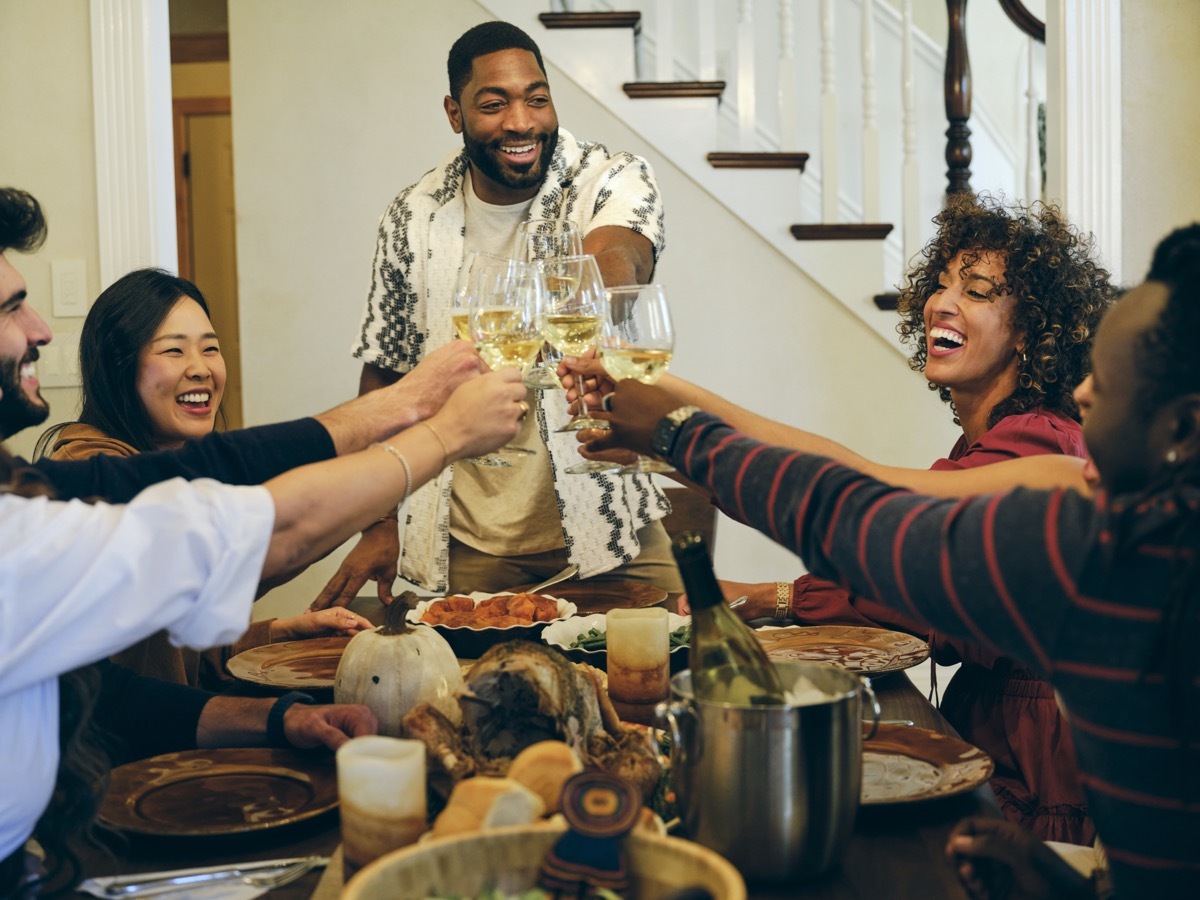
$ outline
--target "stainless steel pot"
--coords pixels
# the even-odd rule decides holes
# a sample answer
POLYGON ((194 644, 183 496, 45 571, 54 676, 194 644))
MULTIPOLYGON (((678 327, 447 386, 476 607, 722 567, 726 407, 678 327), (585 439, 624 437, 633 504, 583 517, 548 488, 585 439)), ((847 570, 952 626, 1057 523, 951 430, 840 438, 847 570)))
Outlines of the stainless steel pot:
POLYGON ((881 714, 869 682, 833 665, 786 662, 774 663, 786 688, 803 675, 830 697, 827 701, 793 706, 736 706, 697 700, 692 694, 690 669, 672 678, 672 699, 659 704, 657 712, 672 734, 672 783, 687 836, 726 857, 751 881, 777 882, 818 875, 837 862, 851 832, 861 793, 864 694, 870 700, 876 725, 881 714))

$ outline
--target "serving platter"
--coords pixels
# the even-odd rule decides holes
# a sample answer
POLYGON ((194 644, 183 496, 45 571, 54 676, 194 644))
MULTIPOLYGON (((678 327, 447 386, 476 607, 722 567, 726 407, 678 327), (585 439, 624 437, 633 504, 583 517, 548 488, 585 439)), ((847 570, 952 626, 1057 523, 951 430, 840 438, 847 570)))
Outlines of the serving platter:
MULTIPOLYGON (((437 597, 420 600, 406 613, 405 620, 410 624, 433 628, 443 635, 459 658, 476 658, 495 644, 515 639, 538 640, 544 628, 552 622, 563 620, 575 615, 577 606, 567 600, 547 593, 540 595, 556 601, 556 616, 553 620, 523 624, 516 624, 503 627, 465 625, 457 626, 424 623, 420 620, 432 603, 446 598, 437 597)), ((512 590, 495 593, 475 592, 463 595, 471 598, 477 606, 485 600, 498 596, 511 596, 512 590)))
POLYGON ((336 636, 267 644, 244 651, 230 658, 225 665, 233 678, 253 684, 284 690, 301 690, 332 689, 338 665, 345 648, 351 638, 347 636, 336 636))
POLYGON ((100 819, 119 830, 137 834, 175 836, 211 836, 256 832, 307 820, 336 808, 338 799, 334 758, 328 753, 308 754, 277 748, 226 748, 169 753, 123 765, 112 771, 108 790, 100 811, 100 819))
MULTIPOLYGON (((580 616, 603 612, 617 608, 641 608, 659 605, 667 599, 668 593, 663 589, 646 583, 630 581, 587 581, 564 581, 554 586, 554 595, 574 603, 580 616)), ((534 585, 527 585, 513 590, 520 591, 534 585)))
POLYGON ((986 783, 994 771, 993 762, 982 750, 951 736, 918 727, 899 725, 880 725, 875 736, 863 743, 863 768, 861 802, 865 805, 880 805, 920 801, 963 793, 986 783))
MULTIPOLYGON (((587 663, 606 671, 607 663, 606 649, 592 650, 570 646, 582 635, 594 628, 606 633, 607 617, 599 612, 588 615, 577 615, 561 621, 550 623, 542 632, 542 640, 560 650, 574 661, 587 663)), ((683 671, 688 665, 688 646, 672 647, 670 654, 670 664, 672 672, 683 671)), ((691 623, 691 617, 668 612, 668 629, 672 632, 691 623)))
POLYGON ((831 625, 827 626, 810 626, 764 627, 754 630, 769 658, 780 660, 831 663, 849 671, 870 675, 880 675, 903 670, 919 664, 929 657, 930 649, 926 642, 905 633, 882 629, 854 626, 831 625))

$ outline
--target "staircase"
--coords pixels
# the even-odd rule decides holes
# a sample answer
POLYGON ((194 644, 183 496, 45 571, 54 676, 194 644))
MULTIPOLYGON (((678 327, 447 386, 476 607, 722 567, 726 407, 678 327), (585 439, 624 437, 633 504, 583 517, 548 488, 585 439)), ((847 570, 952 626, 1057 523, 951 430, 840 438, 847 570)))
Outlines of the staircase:
MULTIPOLYGON (((690 0, 624 4, 641 9, 541 12, 525 0, 480 0, 490 14, 523 27, 538 42, 545 57, 833 296, 897 351, 893 290, 910 258, 932 234, 931 218, 941 206, 946 182, 941 172, 946 122, 942 109, 943 53, 912 26, 912 0, 904 0, 902 14, 880 0, 690 0), (887 88, 881 103, 877 83, 887 88)), ((1001 162, 982 182, 1015 198, 1023 178, 1017 154, 976 106, 972 123, 978 157, 1001 162)))

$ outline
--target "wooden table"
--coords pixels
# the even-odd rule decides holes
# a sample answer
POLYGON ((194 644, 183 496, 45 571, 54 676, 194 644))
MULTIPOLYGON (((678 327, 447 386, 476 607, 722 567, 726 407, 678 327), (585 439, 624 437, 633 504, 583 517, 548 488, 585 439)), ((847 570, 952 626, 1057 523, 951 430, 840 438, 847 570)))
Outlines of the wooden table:
MULTIPOLYGON (((821 898, 825 900, 879 900, 891 897, 958 898, 966 897, 942 854, 947 834, 957 821, 967 815, 999 815, 987 785, 967 794, 930 801, 860 809, 850 845, 840 866, 819 880, 773 889, 750 886, 751 898, 821 898)), ((340 841, 336 811, 306 822, 251 837, 180 839, 133 837, 128 843, 113 844, 111 858, 93 850, 83 855, 86 875, 126 874, 223 863, 252 859, 332 854, 340 841)), ((911 719, 916 725, 953 734, 947 723, 901 672, 874 681, 885 719, 911 719)), ((322 875, 314 872, 291 884, 270 893, 270 898, 311 898, 322 875)))

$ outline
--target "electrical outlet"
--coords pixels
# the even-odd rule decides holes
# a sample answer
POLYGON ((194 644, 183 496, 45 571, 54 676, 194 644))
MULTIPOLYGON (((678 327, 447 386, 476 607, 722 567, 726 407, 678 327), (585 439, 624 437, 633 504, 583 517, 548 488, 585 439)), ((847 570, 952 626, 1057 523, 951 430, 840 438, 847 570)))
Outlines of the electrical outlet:
POLYGON ((86 316, 88 311, 86 262, 82 259, 52 260, 52 309, 54 317, 61 318, 86 316))

